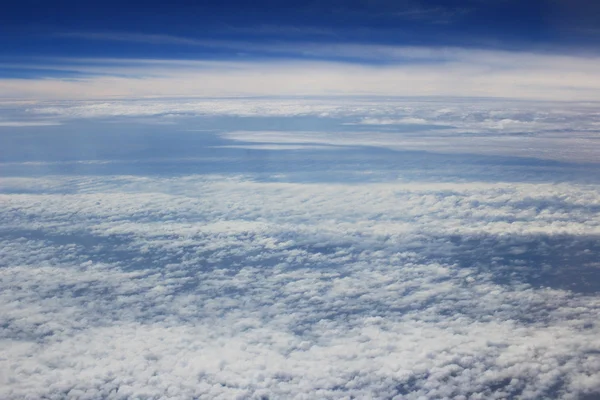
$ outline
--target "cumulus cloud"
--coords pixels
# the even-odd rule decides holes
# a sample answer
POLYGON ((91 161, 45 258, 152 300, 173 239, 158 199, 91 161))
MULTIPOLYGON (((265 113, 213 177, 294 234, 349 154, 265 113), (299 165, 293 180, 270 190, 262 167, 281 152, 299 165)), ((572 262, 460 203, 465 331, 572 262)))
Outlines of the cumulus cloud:
MULTIPOLYGON (((264 397, 308 398, 373 397, 539 398, 546 397, 573 398, 598 391, 598 299, 547 281, 540 285, 522 273, 523 262, 536 270, 536 260, 527 257, 544 255, 542 247, 525 256, 519 250, 545 238, 590 237, 600 234, 597 206, 600 199, 597 187, 575 185, 398 183, 361 185, 262 183, 241 177, 207 176, 160 178, 118 176, 102 178, 8 178, 0 217, 3 221, 2 266, 3 397, 73 397, 257 398, 264 397), (487 238, 493 242, 495 260, 488 265, 468 256, 468 239, 487 238), (38 180, 46 184, 36 193, 14 193, 21 187, 36 187, 38 180), (63 187, 78 187, 77 193, 60 194, 63 187), (466 256, 459 261, 450 256, 455 252, 466 256)), ((557 251, 572 252, 573 242, 557 240, 557 251)))

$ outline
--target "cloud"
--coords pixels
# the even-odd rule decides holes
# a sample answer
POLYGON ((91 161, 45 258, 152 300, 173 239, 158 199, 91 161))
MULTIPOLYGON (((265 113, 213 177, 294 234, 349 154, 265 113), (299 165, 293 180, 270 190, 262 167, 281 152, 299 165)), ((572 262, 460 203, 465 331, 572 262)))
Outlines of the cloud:
MULTIPOLYGON (((103 74, 99 76, 79 76, 75 79, 62 79, 44 76, 42 71, 37 79, 1 79, 0 84, 4 98, 65 99, 92 99, 117 97, 178 96, 343 95, 446 96, 468 96, 555 100, 598 100, 597 80, 598 60, 595 56, 559 55, 455 48, 413 47, 328 43, 266 44, 254 49, 246 43, 228 42, 206 43, 208 47, 241 49, 278 56, 274 62, 253 58, 237 61, 138 60, 46 60, 44 69, 62 69, 80 74, 103 74)), ((20 65, 27 68, 30 63, 20 65)))
MULTIPOLYGON (((600 198, 596 186, 521 184, 400 183, 353 185, 262 183, 243 177, 221 176, 165 178, 115 176, 101 177, 9 178, 4 184, 3 207, 0 213, 3 222, 0 278, 2 305, 2 397, 73 397, 258 398, 262 396, 294 398, 387 397, 470 397, 573 398, 598 391, 598 299, 558 287, 541 287, 523 279, 518 265, 536 262, 512 250, 552 237, 600 235, 598 213, 594 211, 600 198), (457 238, 491 237, 497 258, 494 265, 480 265, 468 255, 469 244, 455 242, 457 238), (462 265, 448 257, 454 252, 466 255, 462 265), (19 188, 39 188, 37 194, 13 192, 19 188), (78 188, 77 193, 65 194, 64 188, 78 188)), ((556 242, 557 251, 573 252, 572 243, 556 242)), ((541 247, 528 255, 542 255, 541 247)))
POLYGON ((358 124, 367 125, 391 125, 414 124, 420 124, 424 125, 428 123, 428 121, 424 119, 420 118, 408 117, 397 119, 386 118, 382 119, 374 118, 365 118, 361 120, 358 124))
POLYGON ((235 124, 219 135, 230 142, 221 146, 250 146, 256 149, 312 148, 329 149, 333 146, 366 146, 403 151, 427 151, 446 154, 473 154, 541 159, 573 163, 597 163, 599 150, 596 138, 600 123, 595 103, 577 102, 540 102, 488 99, 476 101, 457 98, 435 98, 431 99, 366 97, 356 98, 339 97, 321 98, 295 98, 287 98, 149 99, 75 102, 40 102, 10 109, 17 110, 21 119, 68 120, 84 118, 127 118, 154 123, 165 121, 173 124, 176 117, 189 125, 185 129, 194 129, 195 119, 211 116, 253 118, 286 117, 317 118, 309 126, 313 131, 306 131, 296 128, 292 131, 262 130, 254 127, 252 131, 239 130, 235 124))
POLYGON ((321 149, 326 150, 331 149, 331 146, 308 145, 298 144, 245 144, 243 145, 234 145, 218 146, 214 146, 214 148, 239 148, 243 149, 266 150, 310 150, 321 149))
POLYGON ((161 34, 150 34, 119 32, 67 32, 62 33, 54 34, 54 36, 59 37, 108 41, 119 41, 139 43, 144 43, 160 45, 205 45, 211 42, 176 36, 161 34))
MULTIPOLYGON (((95 151, 73 160, 44 157, 55 148, 44 142, 42 157, 23 162, 17 157, 1 165, 0 216, 0 398, 225 398, 458 398, 576 399, 600 393, 599 263, 600 212, 596 135, 598 120, 595 104, 496 100, 344 98, 264 99, 152 99, 128 101, 44 102, 7 106, 2 115, 56 118, 65 123, 52 138, 62 148, 68 145, 60 132, 84 132, 95 151), (141 130, 144 144, 156 141, 160 148, 135 146, 132 153, 111 152, 103 143, 119 136, 118 149, 141 130), (324 131, 284 130, 290 121, 326 122, 324 131), (177 115, 174 125, 152 127, 147 124, 163 115, 177 115), (220 130, 204 130, 206 120, 217 120, 220 130), (246 130, 225 128, 230 119, 244 125, 246 130), (450 157, 432 152, 441 150, 466 152, 450 157), (277 125, 281 130, 265 130, 257 121, 277 125), (198 140, 206 145, 207 153, 196 152, 198 140), (405 149, 419 146, 430 151, 411 153, 405 149), (376 163, 385 156, 399 163, 376 163), (154 162, 158 168, 134 170, 154 162), (517 154, 539 157, 518 161, 517 154)), ((10 131, 1 137, 15 153, 23 135, 10 131)), ((29 127, 30 140, 48 136, 45 128, 29 127)))
POLYGON ((241 142, 283 144, 287 145, 302 144, 340 146, 363 146, 385 148, 401 151, 412 150, 430 151, 435 153, 458 154, 477 154, 493 156, 507 156, 546 160, 563 161, 579 163, 597 163, 598 145, 593 137, 594 134, 588 135, 579 142, 574 141, 572 137, 536 137, 503 135, 493 136, 462 135, 458 137, 450 134, 446 136, 422 130, 418 136, 414 134, 399 137, 398 132, 392 131, 383 133, 377 132, 344 133, 314 132, 248 131, 234 131, 223 134, 223 138, 241 142))
POLYGON ((19 127, 52 126, 60 125, 60 122, 56 121, 4 121, 0 120, 0 127, 12 127, 10 128, 19 127))

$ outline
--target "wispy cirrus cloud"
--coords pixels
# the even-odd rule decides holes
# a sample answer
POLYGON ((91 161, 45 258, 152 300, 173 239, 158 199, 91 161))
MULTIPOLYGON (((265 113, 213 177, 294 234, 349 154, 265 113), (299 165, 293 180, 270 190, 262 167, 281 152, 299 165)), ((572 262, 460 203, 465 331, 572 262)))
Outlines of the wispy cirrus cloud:
POLYGON ((211 40, 203 40, 165 34, 136 33, 128 32, 65 32, 52 34, 55 37, 102 41, 115 41, 139 43, 145 43, 159 45, 171 44, 180 45, 205 46, 210 44, 211 40))

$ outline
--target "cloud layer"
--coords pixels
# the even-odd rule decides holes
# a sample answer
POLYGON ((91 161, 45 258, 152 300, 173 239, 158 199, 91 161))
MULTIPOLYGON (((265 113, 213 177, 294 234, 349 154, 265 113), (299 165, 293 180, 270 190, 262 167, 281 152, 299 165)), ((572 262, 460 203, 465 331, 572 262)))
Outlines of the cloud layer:
POLYGON ((4 98, 52 99, 89 99, 123 97, 164 96, 365 95, 426 96, 468 96, 517 98, 547 100, 598 100, 598 58, 594 55, 571 55, 434 47, 418 47, 324 43, 294 43, 256 44, 241 42, 213 41, 202 44, 211 48, 234 50, 243 55, 245 51, 256 52, 276 59, 239 56, 239 60, 215 61, 120 59, 47 59, 33 65, 29 63, 3 63, 3 67, 30 70, 36 77, 32 79, 0 79, 0 88, 4 98), (53 77, 49 71, 63 74, 61 78, 53 77))
POLYGON ((8 103, 0 110, 2 121, 45 121, 48 126, 7 124, 0 128, 1 157, 0 208, 0 398, 146 399, 302 399, 327 398, 579 399, 600 394, 600 263, 600 190, 597 141, 598 115, 593 104, 421 99, 213 99, 8 103))
MULTIPOLYGON (((3 313, 3 397, 216 398, 338 398, 342 397, 453 398, 557 397, 572 398, 599 390, 598 328, 596 318, 600 304, 597 297, 579 293, 550 280, 538 281, 522 271, 558 273, 568 265, 540 265, 535 259, 549 250, 532 244, 554 239, 555 252, 587 251, 574 245, 600 235, 598 188, 571 185, 437 184, 312 185, 265 183, 234 177, 138 178, 117 176, 104 178, 54 178, 40 193, 3 195, 2 293, 3 313), (481 261, 466 240, 479 238, 492 242, 495 258, 481 261), (71 195, 47 193, 64 187, 78 188, 71 195)), ((34 179, 14 178, 6 180, 4 190, 39 186, 34 179)), ((599 268, 591 262, 576 268, 599 268)))
POLYGON ((55 124, 61 121, 84 118, 132 118, 155 117, 145 122, 180 125, 187 118, 192 121, 187 129, 191 132, 222 131, 221 137, 234 142, 226 145, 251 147, 300 146, 314 148, 328 146, 367 146, 398 150, 422 150, 454 154, 475 153, 479 154, 527 157, 569 162, 597 163, 600 143, 596 140, 600 127, 600 116, 595 103, 575 102, 536 102, 508 100, 470 100, 434 98, 405 98, 387 99, 375 97, 355 98, 303 98, 278 99, 269 98, 213 99, 166 99, 123 101, 41 102, 20 107, 20 118, 35 119, 41 124, 55 124), (198 130, 193 118, 216 117, 265 118, 316 118, 307 128, 290 131, 260 129, 244 130, 244 126, 257 126, 256 123, 204 126, 198 130))

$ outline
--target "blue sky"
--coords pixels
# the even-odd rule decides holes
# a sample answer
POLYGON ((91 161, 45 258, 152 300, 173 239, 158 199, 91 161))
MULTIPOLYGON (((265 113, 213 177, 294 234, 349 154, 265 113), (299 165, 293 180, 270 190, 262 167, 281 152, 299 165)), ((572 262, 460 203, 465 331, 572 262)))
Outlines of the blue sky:
POLYGON ((289 1, 205 1, 147 2, 141 3, 104 1, 12 2, 3 7, 3 23, 0 29, 0 87, 4 98, 49 98, 171 96, 191 95, 206 96, 248 95, 339 94, 432 95, 547 98, 558 99, 595 99, 595 86, 588 87, 587 82, 596 80, 600 7, 589 1, 436 1, 289 1), (281 82, 274 78, 271 87, 256 83, 259 76, 272 75, 280 74, 281 82), (307 70, 312 74, 309 81, 289 87, 288 83, 307 70), (139 90, 136 79, 144 79, 144 87, 154 86, 157 91, 139 90), (199 81, 221 82, 220 86, 204 87, 199 81), (383 76, 377 84, 365 78, 376 75, 383 76), (418 89, 410 87, 411 82, 422 82, 418 89), (149 79, 164 79, 148 86, 149 79), (472 78, 485 75, 484 83, 472 78), (226 71, 242 71, 244 77, 226 71), (530 82, 529 74, 540 82, 530 82), (205 64, 181 64, 192 61, 205 64))
POLYGON ((95 44, 89 43, 90 34, 112 34, 165 35, 198 40, 216 39, 253 42, 312 40, 318 42, 391 44, 396 45, 442 45, 508 49, 537 49, 547 51, 565 51, 572 46, 581 51, 596 51, 598 42, 597 22, 600 15, 600 6, 591 1, 538 0, 525 2, 509 0, 417 1, 364 0, 346 1, 239 1, 217 1, 131 2, 101 1, 11 2, 3 8, 2 44, 4 56, 58 55, 81 56, 124 56, 172 58, 177 57, 197 58, 211 55, 217 57, 236 56, 227 52, 208 51, 181 43, 168 46, 154 46, 150 38, 144 47, 140 41, 119 42, 97 39, 95 44))
POLYGON ((160 96, 370 95, 496 97, 547 100, 598 100, 600 60, 598 50, 600 6, 591 1, 570 1, 556 0, 520 2, 511 0, 425 1, 325 1, 258 1, 254 2, 232 1, 121 2, 105 1, 11 2, 3 8, 3 23, 0 29, 0 97, 4 99, 61 99, 132 98, 160 96))

